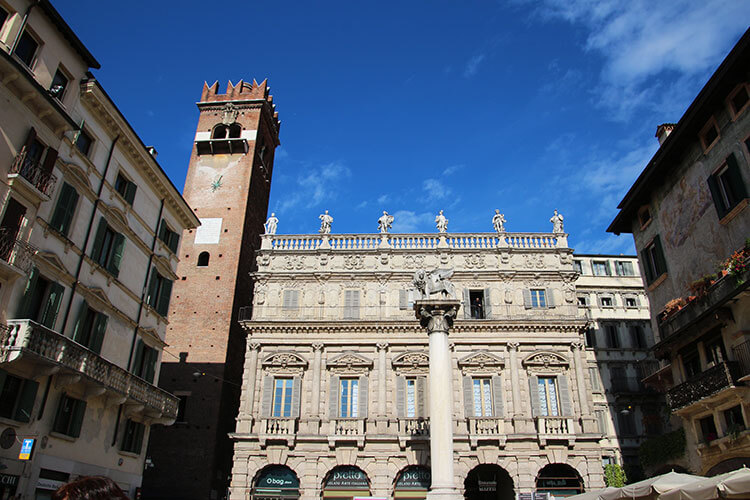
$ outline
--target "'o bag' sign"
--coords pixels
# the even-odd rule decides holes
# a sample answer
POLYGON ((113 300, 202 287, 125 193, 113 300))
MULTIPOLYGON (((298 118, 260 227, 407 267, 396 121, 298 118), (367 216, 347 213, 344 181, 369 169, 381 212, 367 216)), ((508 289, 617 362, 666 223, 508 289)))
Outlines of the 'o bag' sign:
POLYGON ((338 467, 332 471, 326 484, 326 488, 362 489, 367 490, 369 489, 369 485, 366 474, 358 468, 351 466, 345 466, 343 467, 338 467))
POLYGON ((264 470, 260 477, 257 479, 256 488, 271 489, 299 489, 299 480, 291 470, 286 467, 280 466, 273 466, 264 470))
POLYGON ((402 472, 397 481, 395 487, 397 489, 405 489, 428 490, 431 484, 431 471, 425 467, 410 467, 402 472))

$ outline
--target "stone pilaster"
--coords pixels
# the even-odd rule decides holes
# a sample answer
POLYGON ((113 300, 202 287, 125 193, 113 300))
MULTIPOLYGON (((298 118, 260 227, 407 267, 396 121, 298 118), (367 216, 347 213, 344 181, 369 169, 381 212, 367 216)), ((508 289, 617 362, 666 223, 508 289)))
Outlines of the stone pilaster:
POLYGON ((378 410, 376 418, 377 424, 377 429, 379 433, 384 433, 387 429, 387 411, 386 407, 387 397, 387 356, 388 342, 381 342, 377 344, 378 352, 378 410))
POLYGON ((586 387, 585 378, 586 361, 583 352, 586 346, 581 342, 575 342, 571 344, 572 351, 573 349, 575 370, 581 417, 582 428, 583 432, 597 432, 596 420, 591 411, 589 405, 589 392, 586 387))
POLYGON ((324 346, 322 343, 313 343, 312 347, 314 354, 312 372, 312 383, 311 406, 308 420, 310 428, 309 432, 317 432, 319 427, 320 419, 320 402, 321 380, 321 366, 322 350, 324 346))
POLYGON ((251 432, 253 421, 253 412, 256 383, 256 373, 260 344, 256 342, 248 342, 244 368, 244 372, 245 380, 243 385, 245 390, 241 396, 241 410, 239 413, 236 430, 237 433, 247 433, 251 432))

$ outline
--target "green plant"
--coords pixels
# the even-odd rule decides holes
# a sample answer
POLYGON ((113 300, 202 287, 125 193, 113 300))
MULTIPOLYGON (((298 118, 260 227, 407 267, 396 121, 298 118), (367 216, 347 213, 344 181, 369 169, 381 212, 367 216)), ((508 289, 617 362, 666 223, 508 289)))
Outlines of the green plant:
POLYGON ((690 291, 698 298, 705 296, 708 292, 709 288, 715 283, 716 275, 711 274, 705 275, 701 278, 691 283, 689 287, 690 291))
POLYGON ((679 429, 647 440, 642 443, 639 449, 639 457, 641 465, 645 468, 654 465, 664 464, 673 459, 683 456, 685 452, 686 442, 684 428, 679 429))
POLYGON ((726 435, 729 436, 730 441, 735 441, 739 438, 740 434, 744 429, 744 426, 739 425, 741 424, 734 423, 727 428, 726 435))
POLYGON ((604 478, 606 486, 613 487, 621 487, 627 485, 627 476, 623 468, 618 464, 607 464, 604 468, 604 478))

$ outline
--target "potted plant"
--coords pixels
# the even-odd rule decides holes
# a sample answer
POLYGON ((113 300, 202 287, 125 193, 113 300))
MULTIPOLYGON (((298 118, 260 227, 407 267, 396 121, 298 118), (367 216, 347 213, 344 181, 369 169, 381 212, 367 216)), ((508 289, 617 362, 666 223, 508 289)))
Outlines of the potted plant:
POLYGON ((708 292, 709 288, 714 284, 716 279, 716 275, 708 274, 697 280, 691 283, 689 287, 690 291, 698 298, 704 297, 708 292))
POLYGON ((686 304, 685 298, 679 297, 669 301, 665 306, 661 314, 662 320, 666 320, 669 316, 683 308, 686 304))

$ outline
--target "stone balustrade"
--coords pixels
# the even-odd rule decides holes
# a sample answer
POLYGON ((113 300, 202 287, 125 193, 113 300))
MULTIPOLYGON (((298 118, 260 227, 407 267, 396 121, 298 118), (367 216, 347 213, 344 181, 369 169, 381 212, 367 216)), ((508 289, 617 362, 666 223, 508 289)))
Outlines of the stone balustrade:
POLYGON ((332 420, 330 423, 333 430, 332 434, 336 436, 357 436, 364 435, 365 431, 364 425, 365 423, 364 419, 356 418, 341 418, 332 420))
POLYGON ((296 419, 292 418, 272 418, 268 419, 262 420, 261 425, 261 432, 270 436, 286 436, 295 434, 296 430, 296 419))
POLYGON ((576 434, 572 418, 553 416, 548 416, 546 417, 537 417, 537 431, 540 436, 546 436, 547 438, 556 436, 565 437, 576 434))
POLYGON ((504 425, 504 419, 493 417, 474 417, 468 419, 469 429, 470 435, 485 436, 495 436, 505 434, 504 425))
POLYGON ((170 420, 176 419, 178 407, 178 398, 118 366, 69 338, 30 320, 9 320, 7 329, 0 330, 0 364, 17 362, 28 356, 37 363, 41 362, 64 373, 81 376, 85 383, 101 387, 111 394, 125 398, 125 403, 143 407, 146 414, 155 418, 170 420))
POLYGON ((387 233, 385 234, 340 234, 310 235, 263 235, 262 249, 286 251, 332 250, 336 251, 373 250, 389 248, 399 250, 464 249, 472 250, 483 249, 552 249, 567 248, 567 235, 547 233, 455 233, 433 234, 401 234, 387 233))
POLYGON ((399 417, 398 422, 398 432, 399 436, 409 436, 413 437, 416 436, 429 437, 430 430, 429 427, 429 419, 420 417, 413 417, 407 418, 403 417, 399 417))

